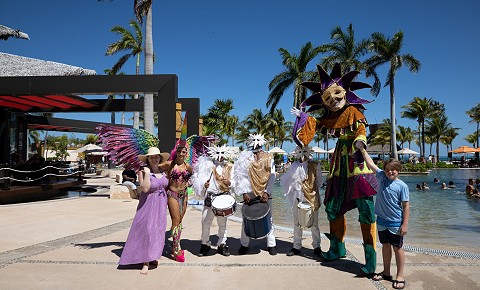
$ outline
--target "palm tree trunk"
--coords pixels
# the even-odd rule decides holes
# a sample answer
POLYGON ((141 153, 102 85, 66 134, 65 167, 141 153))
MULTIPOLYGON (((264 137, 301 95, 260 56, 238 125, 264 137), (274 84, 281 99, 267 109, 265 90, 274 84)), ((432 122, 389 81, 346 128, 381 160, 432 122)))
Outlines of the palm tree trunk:
POLYGON ((393 78, 392 80, 389 87, 390 87, 390 99, 391 107, 390 105, 391 125, 391 146, 392 156, 394 159, 398 159, 397 149, 396 144, 396 129, 395 108, 395 104, 394 87, 394 83, 393 78))
MULTIPOLYGON (((135 111, 133 115, 133 128, 135 129, 139 129, 139 112, 137 111, 135 111)), ((140 71, 140 54, 137 55, 136 66, 136 75, 138 75, 140 74, 139 69, 140 71)), ((140 97, 139 96, 138 94, 134 94, 133 98, 136 100, 140 97)))
MULTIPOLYGON (((150 6, 147 13, 146 20, 146 28, 145 51, 145 75, 153 74, 153 46, 152 23, 152 6, 150 6)), ((153 103, 153 94, 145 94, 144 105, 144 126, 146 131, 152 134, 154 133, 154 127, 153 110, 154 112, 153 103)))

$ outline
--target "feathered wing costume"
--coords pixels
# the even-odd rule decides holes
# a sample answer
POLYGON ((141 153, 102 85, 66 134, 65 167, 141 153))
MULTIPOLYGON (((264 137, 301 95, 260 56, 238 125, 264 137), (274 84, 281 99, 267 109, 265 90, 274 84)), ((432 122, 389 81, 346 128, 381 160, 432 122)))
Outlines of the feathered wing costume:
POLYGON ((360 98, 352 91, 371 87, 367 84, 353 81, 359 72, 353 71, 341 76, 341 66, 337 63, 329 76, 322 67, 317 66, 320 82, 306 82, 301 84, 315 93, 302 103, 302 111, 295 122, 293 136, 295 142, 301 147, 310 143, 316 130, 339 137, 330 164, 324 202, 330 226, 330 233, 325 234, 330 240, 330 248, 328 252, 322 253, 326 260, 333 260, 346 256, 345 239, 346 223, 344 214, 351 209, 358 208, 360 222, 364 244, 364 250, 366 263, 361 269, 367 274, 374 273, 376 266, 376 227, 373 196, 376 194, 377 184, 374 173, 367 167, 361 154, 355 146, 355 142, 362 142, 366 145, 366 119, 362 112, 364 109, 363 105, 370 102, 360 98), (318 119, 309 116, 303 111, 310 112, 318 110, 324 114, 318 119))
POLYGON ((205 182, 211 178, 212 172, 214 165, 212 158, 205 155, 201 155, 196 162, 193 167, 194 169, 194 173, 192 177, 192 187, 196 195, 202 198, 205 198, 205 193, 206 191, 204 186, 205 182))
POLYGON ((233 177, 234 191, 237 196, 241 196, 245 193, 252 192, 252 189, 248 172, 250 165, 254 159, 253 152, 246 150, 240 153, 240 155, 234 164, 234 169, 233 169, 235 173, 233 177))
POLYGON ((157 137, 144 130, 125 127, 115 126, 105 124, 101 124, 96 127, 98 139, 102 144, 102 148, 104 149, 112 162, 119 166, 137 171, 145 164, 138 159, 138 155, 145 155, 150 147, 158 147, 159 141, 157 137))
POLYGON ((204 136, 192 135, 187 138, 187 117, 185 113, 182 125, 181 134, 170 154, 170 160, 174 160, 176 157, 176 149, 179 147, 187 147, 187 155, 185 161, 193 167, 196 162, 200 156, 207 155, 208 146, 219 141, 219 139, 217 136, 213 135, 204 136))

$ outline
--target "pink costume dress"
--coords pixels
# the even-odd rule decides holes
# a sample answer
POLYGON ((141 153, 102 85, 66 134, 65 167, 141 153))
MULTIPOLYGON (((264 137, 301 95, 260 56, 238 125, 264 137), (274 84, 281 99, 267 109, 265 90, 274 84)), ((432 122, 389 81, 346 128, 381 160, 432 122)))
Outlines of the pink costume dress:
POLYGON ((168 185, 168 180, 165 175, 159 178, 151 173, 150 180, 151 185, 150 190, 146 193, 140 192, 139 203, 132 225, 118 265, 125 265, 136 264, 158 260, 162 255, 165 242, 165 235, 167 220, 167 201, 166 188, 168 185))

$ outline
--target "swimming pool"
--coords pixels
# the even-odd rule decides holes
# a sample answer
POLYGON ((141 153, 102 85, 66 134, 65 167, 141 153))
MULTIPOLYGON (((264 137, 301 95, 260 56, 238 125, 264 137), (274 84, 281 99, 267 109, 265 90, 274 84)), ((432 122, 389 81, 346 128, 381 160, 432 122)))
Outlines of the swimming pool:
MULTIPOLYGON (((415 175, 401 174, 400 178, 410 187, 410 198, 411 212, 409 224, 409 230, 404 243, 412 245, 428 246, 456 251, 464 251, 480 253, 480 248, 477 244, 480 237, 480 199, 467 199, 465 195, 465 186, 469 178, 480 178, 480 169, 436 169, 431 171, 429 175, 415 175), (441 182, 447 182, 452 181, 458 186, 454 189, 440 189, 441 182), (417 191, 414 186, 425 181, 431 189, 427 191, 417 191), (438 178, 440 182, 434 184, 434 178, 438 178)), ((290 207, 284 196, 280 185, 277 181, 274 188, 273 197, 273 208, 272 212, 274 224, 291 228, 293 220, 290 207)), ((358 221, 358 213, 356 209, 346 213, 347 225, 347 237, 361 239, 361 233, 358 221)), ((323 204, 320 210, 320 229, 322 233, 330 231, 323 204)), ((322 190, 322 201, 324 191, 322 190)))

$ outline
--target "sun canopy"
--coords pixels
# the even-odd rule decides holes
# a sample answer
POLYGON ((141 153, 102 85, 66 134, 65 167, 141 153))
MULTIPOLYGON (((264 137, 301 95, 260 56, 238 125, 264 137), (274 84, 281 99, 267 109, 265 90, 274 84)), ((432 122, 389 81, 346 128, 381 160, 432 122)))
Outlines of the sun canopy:
POLYGON ((461 146, 457 148, 448 152, 453 153, 462 154, 467 153, 471 153, 480 152, 476 149, 468 146, 461 146))
POLYGON ((88 144, 74 151, 76 153, 86 152, 85 153, 99 152, 103 151, 103 148, 97 145, 93 144, 88 144))
POLYGON ((419 152, 414 151, 408 148, 404 148, 402 149, 397 151, 398 154, 419 154, 419 152))
POLYGON ((313 147, 312 148, 312 149, 314 153, 318 153, 322 154, 327 153, 327 151, 317 146, 313 147))
POLYGON ((283 154, 287 154, 285 153, 287 152, 282 149, 278 147, 274 147, 267 152, 272 153, 283 154))

